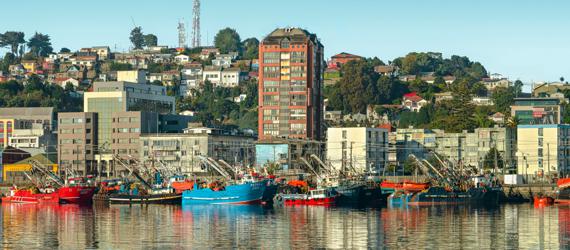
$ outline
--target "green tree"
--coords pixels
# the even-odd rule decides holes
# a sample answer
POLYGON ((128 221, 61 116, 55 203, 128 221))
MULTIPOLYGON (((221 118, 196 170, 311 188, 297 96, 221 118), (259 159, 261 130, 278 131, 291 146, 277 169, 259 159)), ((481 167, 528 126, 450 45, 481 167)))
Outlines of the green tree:
POLYGON ((498 151, 496 147, 492 147, 484 157, 483 168, 487 170, 491 169, 495 169, 495 167, 499 170, 503 169, 504 163, 503 157, 501 155, 499 151, 498 151))
POLYGON ((2 60, 0 63, 0 71, 7 72, 9 68, 9 66, 16 63, 17 61, 17 60, 14 54, 9 52, 7 52, 2 59, 2 60))
POLYGON ((228 27, 229 28, 226 28, 221 30, 215 35, 214 40, 215 47, 219 48, 221 53, 236 52, 240 52, 241 50, 241 40, 239 35, 236 30, 228 27))
POLYGON ((53 52, 49 35, 45 35, 41 33, 36 32, 29 40, 27 44, 27 45, 30 49, 30 52, 35 55, 44 57, 53 52))
POLYGON ((493 126, 494 124, 492 120, 490 120, 487 114, 482 112, 476 112, 474 118, 477 127, 482 128, 488 128, 493 126))
POLYGON ((504 88, 500 87, 495 89, 492 94, 491 99, 493 100, 495 108, 498 112, 502 112, 504 114, 509 113, 510 107, 513 104, 516 93, 516 92, 515 88, 510 86, 511 87, 504 88))
POLYGON ((62 48, 61 48, 59 52, 62 53, 68 53, 72 51, 68 48, 64 47, 62 48))
POLYGON ((515 97, 518 97, 522 92, 523 85, 522 81, 518 80, 517 79, 514 83, 515 97))
POLYGON ((5 33, 1 34, 0 35, 0 47, 9 47, 12 54, 17 55, 18 55, 20 45, 25 43, 24 33, 23 32, 11 31, 7 31, 5 33))
POLYGON ((142 28, 139 26, 134 28, 133 29, 130 33, 130 40, 133 45, 134 49, 142 49, 145 44, 145 37, 142 32, 142 28))
POLYGON ((247 60, 253 59, 257 59, 258 57, 259 42, 257 38, 249 38, 245 40, 244 40, 242 44, 243 50, 243 59, 249 59, 247 60))
POLYGON ((452 92, 453 98, 451 101, 450 114, 447 118, 446 129, 445 127, 446 132, 461 132, 464 130, 473 131, 476 125, 473 118, 474 110, 474 106, 471 102, 472 98, 472 93, 469 87, 469 80, 462 80, 461 82, 457 83, 452 92))
POLYGON ((112 71, 130 70, 134 69, 133 68, 132 64, 126 63, 111 62, 109 66, 109 69, 112 71))
POLYGON ((378 92, 377 87, 378 76, 374 71, 373 66, 368 63, 364 60, 360 60, 356 61, 351 61, 343 65, 341 69, 342 75, 341 79, 339 81, 339 88, 344 104, 344 109, 345 113, 358 113, 356 112, 364 113, 368 104, 377 102, 377 96, 378 92))
POLYGON ((156 35, 152 34, 147 34, 145 35, 144 36, 144 42, 145 46, 157 46, 158 42, 158 39, 156 35))

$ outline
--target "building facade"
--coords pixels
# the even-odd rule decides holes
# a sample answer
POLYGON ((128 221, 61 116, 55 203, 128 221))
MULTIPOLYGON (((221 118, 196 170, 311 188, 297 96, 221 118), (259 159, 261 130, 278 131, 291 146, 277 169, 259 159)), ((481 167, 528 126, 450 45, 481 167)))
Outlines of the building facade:
POLYGON ((64 169, 68 168, 83 174, 95 174, 99 173, 95 156, 98 151, 97 143, 98 137, 98 118, 97 113, 91 112, 61 112, 57 114, 59 126, 58 131, 58 160, 59 166, 64 169))
POLYGON ((512 106, 511 107, 511 116, 518 118, 518 124, 522 125, 543 124, 560 124, 564 107, 561 104, 561 100, 557 98, 515 98, 512 106))
POLYGON ((31 150, 35 149, 42 152, 55 152, 57 143, 55 131, 57 126, 56 118, 53 107, 29 107, 23 108, 17 107, 15 108, 0 108, 0 149, 9 146, 20 148, 26 148, 31 150))
POLYGON ((517 173, 523 175, 530 176, 528 175, 537 176, 545 175, 554 176, 566 176, 570 171, 570 125, 551 124, 545 125, 518 125, 517 130, 518 137, 517 144, 517 152, 516 154, 518 163, 517 173))
POLYGON ((323 104, 322 90, 324 66, 323 46, 314 34, 299 28, 281 28, 273 31, 260 42, 259 49, 259 112, 258 127, 260 140, 272 138, 291 138, 319 140, 322 136, 323 104))
POLYGON ((186 174, 193 173, 202 173, 206 171, 201 162, 200 156, 206 157, 210 157, 216 160, 223 160, 231 165, 244 166, 251 166, 254 162, 255 158, 254 145, 255 138, 254 137, 230 133, 222 130, 209 128, 194 128, 192 129, 186 129, 185 133, 171 134, 145 134, 140 137, 140 161, 146 164, 164 164, 175 168, 186 174))
POLYGON ((388 161, 388 130, 379 128, 353 127, 351 128, 328 128, 327 132, 326 153, 326 159, 336 170, 343 170, 354 169, 357 173, 370 172, 379 173, 383 171, 388 161))

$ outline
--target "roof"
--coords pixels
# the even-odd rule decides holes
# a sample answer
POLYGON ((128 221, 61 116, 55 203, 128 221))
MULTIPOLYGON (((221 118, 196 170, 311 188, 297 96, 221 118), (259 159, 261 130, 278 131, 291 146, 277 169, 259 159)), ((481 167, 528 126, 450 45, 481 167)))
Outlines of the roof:
POLYGON ((363 58, 360 56, 344 52, 342 52, 340 53, 335 55, 330 58, 363 58))
POLYGON ((394 66, 386 65, 380 65, 375 67, 375 71, 379 73, 390 73, 395 71, 395 67, 394 66))
POLYGON ((304 43, 310 40, 317 44, 321 44, 316 40, 316 35, 311 33, 306 30, 299 28, 277 28, 265 37, 262 41, 263 44, 280 44, 281 40, 285 38, 289 39, 293 43, 304 43))
POLYGON ((222 69, 222 67, 220 66, 213 66, 209 65, 211 66, 205 66, 203 71, 221 71, 222 69))
POLYGON ((43 154, 39 154, 32 156, 23 160, 19 161, 13 164, 27 164, 31 161, 29 160, 33 160, 37 161, 42 164, 55 164, 55 162, 49 159, 43 154))
POLYGON ((412 92, 410 93, 404 94, 404 99, 407 100, 412 100, 410 101, 418 102, 424 100, 422 97, 418 96, 416 92, 412 92))
POLYGON ((54 111, 54 107, 14 107, 10 108, 0 108, 0 118, 17 118, 24 119, 28 117, 35 116, 52 116, 54 111))
POLYGON ((504 117, 505 115, 500 112, 497 112, 493 114, 492 117, 498 118, 499 117, 504 117))

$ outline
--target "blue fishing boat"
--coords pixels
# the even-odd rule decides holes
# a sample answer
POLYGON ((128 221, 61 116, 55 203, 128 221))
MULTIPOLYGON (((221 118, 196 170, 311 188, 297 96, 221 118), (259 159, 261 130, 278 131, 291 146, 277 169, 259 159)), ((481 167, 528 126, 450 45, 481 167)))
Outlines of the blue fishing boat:
POLYGON ((182 193, 182 205, 193 204, 245 204, 256 203, 261 201, 268 184, 268 180, 264 180, 260 181, 246 181, 240 184, 233 184, 214 189, 206 187, 201 187, 195 183, 193 190, 187 190, 182 193))

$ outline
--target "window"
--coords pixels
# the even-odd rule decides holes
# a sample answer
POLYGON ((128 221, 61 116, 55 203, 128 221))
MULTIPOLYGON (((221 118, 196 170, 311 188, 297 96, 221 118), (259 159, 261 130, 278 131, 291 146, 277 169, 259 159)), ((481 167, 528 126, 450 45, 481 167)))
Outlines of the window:
POLYGON ((280 53, 278 52, 265 52, 263 55, 263 63, 269 64, 274 63, 279 63, 280 57, 280 53))
POLYGON ((538 138, 538 146, 541 147, 543 146, 543 138, 538 138))
POLYGON ((543 128, 538 128, 538 136, 543 136, 543 128))
POLYGON ((131 133, 136 133, 140 132, 140 129, 138 128, 132 128, 130 129, 131 133))
POLYGON ((538 148, 538 157, 543 157, 543 148, 538 148))
POLYGON ((281 48, 289 48, 290 46, 290 42, 288 38, 286 38, 282 40, 281 43, 281 48))
POLYGON ((280 104, 278 104, 279 98, 279 96, 275 95, 264 95, 263 98, 263 105, 266 106, 276 106, 280 104))
POLYGON ((263 68, 263 76, 267 78, 279 78, 280 74, 280 67, 276 66, 267 66, 263 68))
POLYGON ((275 109, 266 109, 264 110, 263 111, 263 120, 269 121, 272 120, 274 121, 279 120, 279 110, 275 109))
POLYGON ((348 131, 344 130, 342 132, 342 139, 347 139, 347 132, 348 131))

